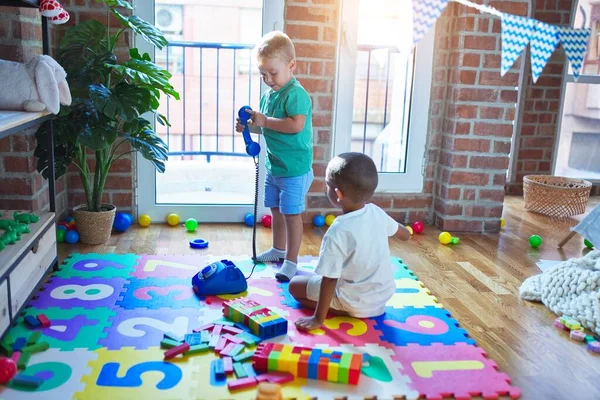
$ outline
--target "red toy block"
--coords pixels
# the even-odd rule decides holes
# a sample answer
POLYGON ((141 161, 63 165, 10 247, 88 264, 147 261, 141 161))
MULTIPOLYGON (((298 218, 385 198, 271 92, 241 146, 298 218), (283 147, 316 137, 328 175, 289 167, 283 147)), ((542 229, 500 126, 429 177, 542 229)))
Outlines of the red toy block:
POLYGON ((228 334, 223 335, 222 337, 227 339, 228 341, 238 344, 245 342, 240 338, 228 333, 228 334))
POLYGON ((47 328, 51 326, 51 322, 44 314, 40 314, 36 316, 38 320, 41 324, 43 328, 47 328))
POLYGON ((227 343, 227 339, 223 337, 219 337, 221 338, 218 341, 216 347, 215 345, 215 350, 216 352, 220 352, 225 348, 227 343))
POLYGON ((362 356, 358 354, 353 354, 350 364, 349 375, 348 383, 350 384, 357 385, 358 383, 361 371, 362 363, 362 356))
POLYGON ((229 391, 238 390, 239 390, 256 386, 258 384, 257 380, 253 377, 248 377, 246 378, 238 379, 236 380, 230 381, 227 383, 229 391))
POLYGON ((320 380, 327 381, 328 373, 328 368, 329 360, 327 359, 323 359, 323 358, 319 360, 318 365, 318 372, 317 379, 320 380))
POLYGON ((188 351, 189 351, 190 347, 188 343, 184 343, 180 345, 172 348, 168 350, 164 353, 164 359, 167 360, 171 359, 180 354, 182 354, 188 351))
POLYGON ((21 353, 20 351, 14 351, 11 357, 11 359, 16 363, 14 364, 18 363, 21 353))
POLYGON ((204 330, 208 330, 212 329, 215 325, 212 323, 208 323, 210 324, 207 324, 195 329, 193 329, 193 332, 197 333, 202 331, 204 330))
POLYGON ((308 364, 309 356, 302 356, 298 363, 298 377, 305 378, 309 377, 308 376, 308 364))
POLYGON ((212 330, 212 335, 216 336, 217 335, 221 335, 221 330, 222 332, 223 325, 214 325, 213 332, 212 330))
MULTIPOLYGON (((228 343, 224 348, 219 351, 221 355, 226 356, 232 355, 230 354, 237 345, 236 343, 228 343)), ((227 340, 224 338, 223 337, 221 338, 226 340, 225 341, 227 340)), ((217 348, 214 349, 217 351, 217 348)))
POLYGON ((229 374, 228 375, 233 373, 233 361, 231 357, 224 357, 223 360, 223 362, 225 374, 229 374))
POLYGON ((262 374, 256 377, 256 380, 260 382, 265 381, 270 383, 281 384, 289 382, 295 379, 294 375, 288 372, 271 372, 264 374, 262 374))
POLYGON ((236 327, 232 326, 224 326, 222 329, 222 331, 224 331, 228 332, 232 334, 236 334, 244 332, 244 331, 236 327))

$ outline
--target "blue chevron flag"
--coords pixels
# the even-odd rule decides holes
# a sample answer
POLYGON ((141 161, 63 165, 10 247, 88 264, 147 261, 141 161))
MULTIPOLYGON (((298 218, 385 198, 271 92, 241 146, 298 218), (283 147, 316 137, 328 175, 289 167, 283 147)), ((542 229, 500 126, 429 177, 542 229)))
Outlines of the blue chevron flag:
POLYGON ((448 0, 413 0, 413 42, 415 45, 422 39, 444 10, 448 4, 448 0))
POLYGON ((557 27, 558 31, 558 36, 566 54, 568 60, 572 68, 575 81, 579 77, 583 64, 585 54, 587 50, 588 43, 592 29, 587 28, 583 29, 578 29, 567 27, 557 27))
POLYGON ((535 29, 530 41, 531 55, 531 65, 533 82, 536 83, 544 68, 559 43, 559 39, 556 27, 539 21, 536 21, 535 29))
POLYGON ((502 49, 501 72, 501 77, 507 73, 529 42, 532 36, 534 30, 535 24, 534 20, 509 14, 503 14, 501 27, 502 35, 502 49))

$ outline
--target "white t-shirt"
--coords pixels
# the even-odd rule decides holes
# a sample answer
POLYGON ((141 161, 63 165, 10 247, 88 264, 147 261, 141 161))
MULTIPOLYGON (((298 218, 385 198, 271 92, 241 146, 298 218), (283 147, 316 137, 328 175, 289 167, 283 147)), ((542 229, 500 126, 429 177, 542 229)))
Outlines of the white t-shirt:
POLYGON ((396 290, 389 248, 388 237, 392 236, 398 231, 398 223, 377 206, 373 204, 367 204, 361 209, 337 217, 324 236, 320 251, 319 261, 315 273, 325 277, 338 279, 336 287, 336 295, 345 306, 350 314, 359 318, 378 316, 384 313, 387 301, 392 297, 396 290))

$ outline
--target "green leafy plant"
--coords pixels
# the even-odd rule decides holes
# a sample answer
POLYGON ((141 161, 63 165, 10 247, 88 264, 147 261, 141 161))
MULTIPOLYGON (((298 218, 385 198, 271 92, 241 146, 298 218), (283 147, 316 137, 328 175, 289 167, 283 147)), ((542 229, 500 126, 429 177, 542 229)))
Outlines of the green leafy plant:
MULTIPOLYGON (((151 162, 159 172, 164 172, 168 153, 167 145, 155 132, 151 123, 141 115, 152 112, 160 124, 168 125, 167 119, 158 112, 161 93, 179 100, 179 95, 169 82, 172 74, 153 63, 148 54, 140 54, 137 48, 130 49, 128 59, 118 62, 115 50, 120 37, 127 32, 137 34, 161 50, 168 43, 161 31, 137 16, 124 15, 123 10, 133 10, 132 4, 125 0, 95 0, 107 6, 107 26, 95 20, 89 20, 68 28, 60 44, 56 58, 66 71, 72 97, 72 105, 62 106, 59 114, 53 121, 54 137, 55 173, 57 178, 65 174, 72 163, 77 169, 85 191, 88 211, 101 212, 101 201, 107 177, 113 163, 126 154, 140 152, 143 157, 151 162), (110 30, 109 23, 111 13, 121 24, 117 29, 110 30)), ((48 175, 48 152, 44 144, 48 126, 43 125, 36 134, 38 145, 34 153, 38 160, 37 169, 46 179, 48 175)))

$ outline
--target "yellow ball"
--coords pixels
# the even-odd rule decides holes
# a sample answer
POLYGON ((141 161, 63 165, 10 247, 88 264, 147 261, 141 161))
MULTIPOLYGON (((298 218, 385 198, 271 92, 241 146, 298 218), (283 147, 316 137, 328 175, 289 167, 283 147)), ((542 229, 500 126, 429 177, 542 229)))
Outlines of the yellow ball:
POLYGON ((336 217, 333 215, 327 215, 325 218, 325 223, 327 226, 331 226, 334 221, 336 217))
POLYGON ((178 225, 180 220, 178 215, 173 213, 167 216, 167 223, 171 226, 176 226, 178 225))
POLYGON ((500 218, 500 225, 502 229, 506 224, 506 222, 504 218, 500 218))
POLYGON ((440 243, 446 245, 452 242, 452 236, 450 233, 446 232, 442 232, 441 234, 440 232, 439 239, 440 243))
POLYGON ((408 226, 406 226, 406 228, 409 232, 412 237, 414 235, 414 231, 413 231, 412 227, 408 226))
POLYGON ((144 214, 140 216, 138 220, 139 225, 143 227, 148 227, 151 223, 151 218, 149 215, 145 214, 144 214))

